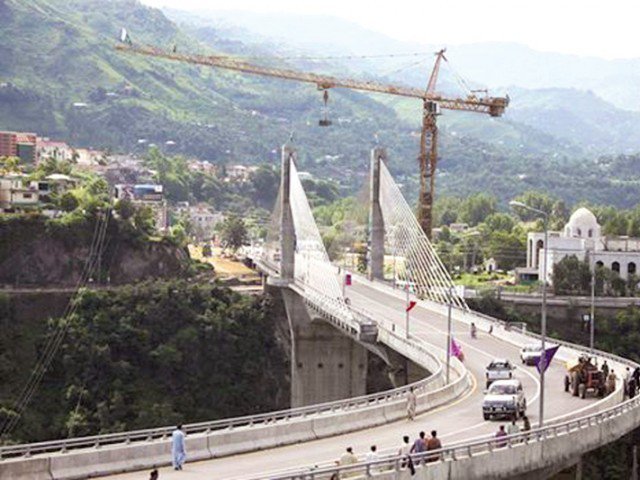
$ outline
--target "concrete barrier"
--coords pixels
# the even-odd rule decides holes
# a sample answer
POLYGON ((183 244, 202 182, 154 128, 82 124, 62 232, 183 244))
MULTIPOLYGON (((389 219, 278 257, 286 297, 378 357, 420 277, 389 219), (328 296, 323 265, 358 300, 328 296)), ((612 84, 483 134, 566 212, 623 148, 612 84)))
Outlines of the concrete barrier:
POLYGON ((17 459, 8 459, 0 461, 0 479, 5 480, 26 480, 39 479, 48 480, 54 478, 51 474, 49 458, 19 458, 17 459))
POLYGON ((171 446, 170 441, 144 443, 129 446, 123 445, 86 450, 74 451, 54 455, 50 457, 52 477, 57 480, 62 479, 70 480, 87 478, 132 470, 138 470, 170 463, 171 457, 171 446))

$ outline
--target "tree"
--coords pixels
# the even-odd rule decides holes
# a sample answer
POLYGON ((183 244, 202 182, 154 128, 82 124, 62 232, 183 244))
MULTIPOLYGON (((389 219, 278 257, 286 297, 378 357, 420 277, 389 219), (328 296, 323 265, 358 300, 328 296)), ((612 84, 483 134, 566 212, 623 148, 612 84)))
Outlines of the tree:
POLYGON ((59 205, 62 210, 66 212, 70 212, 75 210, 79 204, 78 200, 75 195, 71 191, 67 191, 60 197, 59 201, 59 205))
POLYGON ((473 226, 477 225, 485 220, 490 215, 496 212, 496 198, 484 193, 478 193, 480 194, 473 195, 464 200, 460 208, 459 220, 473 226))
POLYGON ((144 205, 137 208, 134 214, 133 218, 134 224, 137 229, 149 235, 155 231, 155 221, 154 214, 153 210, 148 206, 144 205))
POLYGON ((575 255, 571 255, 564 258, 555 264, 553 268, 552 280, 554 293, 560 295, 578 294, 585 295, 590 291, 591 273, 589 265, 587 262, 579 260, 575 255))
POLYGON ((244 220, 234 215, 230 215, 221 223, 219 228, 221 243, 224 248, 229 248, 235 251, 247 242, 247 229, 244 220))
MULTIPOLYGON (((551 217, 555 206, 557 202, 554 198, 543 192, 532 191, 528 191, 514 199, 532 208, 543 211, 551 217)), ((518 216, 524 221, 531 221, 539 217, 539 215, 520 207, 517 211, 518 216)))
POLYGON ((132 218, 136 211, 135 207, 131 200, 125 198, 118 201, 115 206, 115 209, 122 220, 128 220, 132 218))
POLYGON ((20 172, 20 158, 13 156, 8 156, 6 157, 0 157, 0 170, 1 170, 7 173, 16 173, 20 172))

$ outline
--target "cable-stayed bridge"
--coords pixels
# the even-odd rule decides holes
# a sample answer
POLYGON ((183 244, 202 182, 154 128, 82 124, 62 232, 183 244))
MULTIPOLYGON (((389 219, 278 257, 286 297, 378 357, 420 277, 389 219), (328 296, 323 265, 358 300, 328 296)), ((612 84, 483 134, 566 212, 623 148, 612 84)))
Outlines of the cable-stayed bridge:
MULTIPOLYGON (((252 252, 253 260, 265 276, 265 289, 284 304, 291 338, 292 408, 285 411, 186 425, 189 462, 183 472, 162 471, 162 478, 275 479, 375 478, 386 479, 412 478, 398 450, 403 434, 415 438, 419 430, 437 430, 444 447, 429 463, 416 456, 416 479, 542 478, 579 462, 582 454, 620 437, 640 424, 640 399, 623 401, 621 381, 614 392, 603 399, 579 399, 564 392, 564 362, 588 351, 583 347, 563 342, 546 374, 544 427, 536 428, 540 386, 536 369, 518 365, 515 375, 524 385, 533 430, 497 442, 493 436, 500 423, 482 419, 484 368, 493 358, 506 358, 519 365, 519 348, 538 339, 534 335, 471 311, 455 289, 449 275, 418 224, 386 166, 384 149, 372 151, 369 191, 368 256, 366 277, 331 264, 297 171, 294 148, 285 145, 282 154, 282 181, 266 243, 252 252), (378 355, 388 366, 403 366, 408 383, 380 393, 366 395, 367 355, 378 355), (335 461, 351 445, 362 462, 338 467, 335 461), (406 408, 409 388, 417 394, 417 419, 408 422, 406 408), (463 363, 448 353, 452 337, 465 354, 463 363), (378 446, 378 457, 366 463, 364 455, 373 443, 378 446), (472 322, 478 326, 479 338, 470 338, 469 327, 472 322), (391 279, 387 279, 390 257, 394 265, 391 279), (407 306, 416 305, 407 315, 407 306)), ((141 470, 170 463, 170 426, 153 429, 0 448, 0 478, 84 478, 109 475, 121 479, 141 478, 141 470)), ((604 352, 594 352, 599 362, 605 360, 620 374, 635 363, 604 352)))

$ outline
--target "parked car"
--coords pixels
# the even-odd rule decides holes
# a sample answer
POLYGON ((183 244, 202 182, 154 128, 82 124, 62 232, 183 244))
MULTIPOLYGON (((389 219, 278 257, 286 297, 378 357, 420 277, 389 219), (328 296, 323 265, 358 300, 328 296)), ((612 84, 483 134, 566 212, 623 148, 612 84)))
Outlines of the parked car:
POLYGON ((537 343, 535 344, 531 344, 524 346, 521 350, 520 357, 523 364, 529 365, 533 365, 537 362, 541 355, 542 349, 541 344, 537 343))
POLYGON ((494 381, 499 380, 503 380, 512 379, 514 375, 514 370, 515 368, 509 360, 505 359, 494 359, 486 368, 486 388, 488 388, 494 381))
POLYGON ((485 395, 482 406, 484 420, 488 420, 494 417, 504 417, 512 419, 516 419, 520 416, 524 416, 526 409, 526 400, 521 382, 515 378, 508 380, 498 380, 492 383, 485 395))

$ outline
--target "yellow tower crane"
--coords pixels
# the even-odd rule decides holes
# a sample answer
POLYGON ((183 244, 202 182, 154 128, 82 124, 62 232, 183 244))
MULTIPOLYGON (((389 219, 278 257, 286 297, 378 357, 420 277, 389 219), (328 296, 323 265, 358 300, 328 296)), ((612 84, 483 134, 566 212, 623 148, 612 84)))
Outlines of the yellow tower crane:
MULTIPOLYGON (((432 210, 435 192, 435 175, 437 163, 437 142, 438 138, 437 117, 442 109, 476 112, 498 117, 502 115, 509 103, 509 97, 491 97, 487 95, 478 98, 472 91, 467 97, 452 98, 437 94, 435 89, 442 60, 446 60, 444 49, 436 53, 436 60, 425 90, 412 87, 324 75, 288 69, 275 68, 257 65, 233 57, 178 53, 175 48, 167 50, 154 46, 144 45, 135 45, 130 42, 121 42, 114 47, 119 51, 199 65, 214 67, 246 73, 298 81, 314 84, 325 93, 324 98, 326 103, 328 89, 341 88, 421 99, 423 105, 422 126, 420 142, 419 166, 420 172, 420 187, 418 205, 418 220, 425 233, 430 237, 432 226, 432 210)), ((326 118, 321 121, 321 126, 328 126, 331 122, 326 118)))

